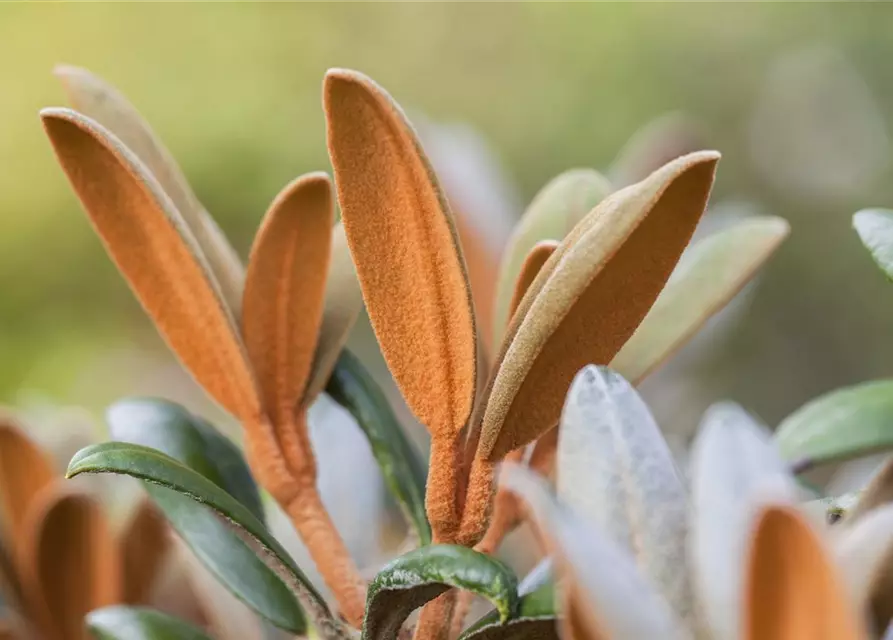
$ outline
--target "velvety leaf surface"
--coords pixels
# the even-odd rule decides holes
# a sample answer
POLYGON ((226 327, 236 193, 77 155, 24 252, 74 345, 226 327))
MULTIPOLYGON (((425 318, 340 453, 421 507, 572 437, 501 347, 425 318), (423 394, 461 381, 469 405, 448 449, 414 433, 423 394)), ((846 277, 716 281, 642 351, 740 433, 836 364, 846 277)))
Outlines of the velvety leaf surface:
POLYGON ((57 475, 47 454, 26 435, 26 430, 8 415, 1 415, 0 420, 0 515, 7 554, 12 557, 21 552, 20 548, 24 540, 28 514, 34 509, 40 495, 57 480, 57 475))
POLYGON ((853 218, 853 225, 862 242, 869 251, 872 257, 888 278, 893 279, 893 211, 878 209, 868 209, 857 212, 853 218))
POLYGON ((678 158, 642 182, 611 195, 590 212, 565 238, 540 271, 521 302, 509 326, 498 360, 498 368, 490 383, 490 395, 483 411, 478 408, 480 427, 479 456, 496 462, 510 452, 534 440, 557 424, 568 387, 578 371, 589 363, 608 365, 647 314, 671 274, 705 208, 719 155, 711 151, 678 158))
POLYGON ((562 240, 569 231, 611 191, 611 185, 602 175, 593 170, 580 168, 567 171, 555 177, 538 192, 515 227, 505 249, 500 263, 495 308, 493 334, 495 343, 501 337, 511 316, 510 305, 513 290, 524 261, 535 245, 542 240, 562 240))
POLYGON ((430 479, 425 508, 436 539, 452 541, 456 536, 461 516, 457 499, 462 483, 459 440, 463 439, 479 385, 478 357, 479 347, 472 295, 457 231, 447 201, 414 132, 398 104, 371 79, 355 71, 331 68, 324 77, 323 100, 327 126, 327 139, 344 227, 370 321, 387 365, 409 408, 432 435, 430 479))
POLYGON ((692 497, 688 551, 694 589, 703 606, 703 619, 714 637, 736 639, 741 626, 741 602, 745 568, 740 559, 746 554, 748 538, 759 505, 769 501, 778 504, 795 504, 799 491, 785 464, 773 445, 770 432, 735 403, 716 403, 706 413, 691 451, 690 470, 692 497))
POLYGON ((212 509, 233 525, 233 534, 255 549, 255 554, 263 557, 274 573, 296 593, 317 624, 330 615, 323 599, 284 549, 248 509, 205 477, 162 453, 140 445, 115 442, 109 442, 87 447, 76 454, 69 465, 67 476, 73 477, 83 473, 114 473, 128 475, 170 489, 212 509))
POLYGON ((893 380, 880 380, 861 384, 836 390, 812 400, 783 420, 775 434, 777 446, 784 457, 799 470, 828 463, 842 461, 893 448, 893 380))
POLYGON ((87 627, 96 640, 210 640, 209 636, 196 627, 176 618, 148 608, 138 607, 112 606, 92 611, 86 618, 87 627))
POLYGON ((17 568, 21 572, 27 600, 24 605, 37 635, 48 640, 85 640, 86 634, 82 618, 91 610, 113 604, 120 598, 121 590, 120 580, 121 574, 120 558, 115 533, 98 501, 83 493, 73 491, 68 487, 56 485, 41 498, 24 531, 23 549, 17 568))
POLYGON ((745 607, 744 640, 862 640, 868 637, 864 632, 861 616, 856 615, 836 565, 827 551, 824 542, 795 507, 769 505, 762 510, 752 531, 749 545, 747 576, 745 580, 745 607))
POLYGON ((682 625, 667 602, 641 573, 629 553, 617 545, 598 528, 581 518, 555 499, 544 480, 526 468, 507 464, 500 475, 500 482, 524 501, 539 531, 544 535, 555 563, 555 572, 561 589, 562 637, 599 638, 675 639, 684 637, 682 625))
POLYGON ((242 266, 237 254, 213 219, 199 201, 173 157, 134 106, 115 88, 101 78, 84 69, 70 66, 59 66, 54 73, 60 78, 74 109, 99 123, 110 131, 144 163, 188 225, 218 282, 225 298, 236 315, 240 306, 244 277, 242 266))
POLYGON ((562 415, 557 456, 558 494, 561 500, 589 521, 598 525, 613 541, 635 558, 639 567, 683 619, 688 620, 694 617, 685 553, 688 504, 686 490, 667 444, 643 400, 623 377, 606 367, 587 366, 579 372, 571 386, 562 415))
POLYGON ((263 522, 264 516, 261 499, 251 472, 238 447, 205 420, 191 413, 182 406, 162 399, 146 398, 126 398, 115 403, 107 410, 106 417, 113 440, 146 446, 164 453, 209 479, 243 504, 256 517, 263 522))
POLYGON ((431 545, 414 550, 394 560, 379 572, 369 587, 363 634, 364 640, 392 640, 412 611, 454 587, 469 591, 487 599, 495 606, 500 620, 505 623, 518 609, 517 579, 507 567, 493 558, 468 548, 455 545, 431 545))
POLYGON ((477 339, 470 288, 455 226, 446 199, 412 129, 397 103, 371 79, 355 71, 331 68, 325 76, 323 98, 327 124, 327 137, 344 227, 370 319, 388 367, 413 413, 436 436, 454 435, 463 429, 473 406, 477 380, 477 339))
POLYGON ((250 430, 257 429, 258 417, 264 413, 257 383, 231 312, 193 234, 162 188, 137 157, 112 134, 98 123, 78 113, 64 109, 46 109, 41 112, 43 124, 61 164, 109 254, 168 344, 205 390, 250 430))
POLYGON ((407 521, 419 537, 421 544, 426 545, 431 543, 431 533, 425 511, 425 492, 426 472, 424 463, 403 431, 387 399, 365 368, 353 354, 345 350, 341 354, 326 388, 327 394, 350 413, 368 438, 373 454, 381 469, 389 490, 398 503, 407 521))

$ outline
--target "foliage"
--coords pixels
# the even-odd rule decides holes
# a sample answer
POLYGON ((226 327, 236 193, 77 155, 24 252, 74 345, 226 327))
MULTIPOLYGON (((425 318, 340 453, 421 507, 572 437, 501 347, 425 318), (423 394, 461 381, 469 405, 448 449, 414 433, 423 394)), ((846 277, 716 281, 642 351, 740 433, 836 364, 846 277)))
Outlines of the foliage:
MULTIPOLYGON (((619 189, 594 172, 566 174, 540 192, 524 215, 500 269, 499 343, 486 355, 463 251, 466 240, 406 114, 384 89, 359 72, 335 69, 324 76, 323 99, 335 189, 326 174, 309 173, 284 186, 260 224, 247 268, 189 187, 178 166, 135 109, 113 88, 83 69, 60 70, 76 109, 46 109, 40 114, 57 158, 107 250, 161 334, 187 370, 242 427, 246 456, 210 424, 169 401, 129 399, 107 412, 113 441, 88 447, 71 459, 68 476, 110 473, 134 477, 203 565, 234 595, 270 623, 292 634, 383 640, 407 636, 409 614, 422 607, 414 632, 418 640, 448 640, 461 635, 472 595, 484 596, 496 609, 465 631, 466 638, 738 638, 861 638, 886 630, 892 612, 883 606, 893 591, 893 508, 885 469, 830 533, 810 523, 795 474, 811 467, 893 448, 892 419, 884 381, 829 395, 785 421, 774 438, 737 405, 719 405, 707 413, 683 474, 660 428, 634 387, 680 348, 750 280, 789 233, 786 221, 756 217, 697 243, 683 256, 708 202, 720 154, 701 150, 665 160, 657 151, 643 175, 619 189), (316 458, 308 437, 307 409, 323 391, 350 412, 363 430, 406 521, 411 548, 387 564, 367 586, 319 497, 316 458), (375 380, 343 346, 363 303, 395 383, 415 416, 432 434, 428 478, 375 380), (492 557, 505 535, 526 518, 534 522, 552 567, 522 589, 511 569, 492 557), (258 485, 277 502, 301 537, 333 598, 316 588, 266 525, 258 485), (557 475, 557 496, 543 484, 548 475, 557 475), (566 176, 587 176, 581 187, 566 176), (333 223, 336 197, 342 220, 333 223)), ((198 630, 150 611, 118 608, 91 613, 87 624, 101 638, 200 637, 198 630)), ((885 215, 856 218, 859 234, 883 269, 892 250, 885 215)))

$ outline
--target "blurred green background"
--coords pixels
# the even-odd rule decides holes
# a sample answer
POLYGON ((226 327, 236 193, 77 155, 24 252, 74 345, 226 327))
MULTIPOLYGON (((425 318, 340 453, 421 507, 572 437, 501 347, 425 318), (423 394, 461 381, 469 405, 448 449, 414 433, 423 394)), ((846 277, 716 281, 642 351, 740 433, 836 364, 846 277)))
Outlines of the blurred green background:
POLYGON ((59 62, 87 67, 118 86, 140 109, 175 154, 198 194, 245 257, 262 212, 280 187, 299 173, 328 167, 320 99, 321 77, 329 66, 353 67, 373 76, 405 106, 438 121, 468 123, 487 141, 524 203, 552 176, 571 166, 607 167, 632 134, 656 116, 679 110, 696 125, 706 145, 723 151, 714 198, 788 218, 793 234, 726 329, 705 338, 679 368, 661 375, 645 389, 668 418, 690 422, 712 399, 731 396, 772 423, 825 389, 893 373, 893 292, 861 247, 849 224, 853 211, 868 206, 893 206, 889 131, 893 125, 892 8, 883 4, 371 4, 156 3, 64 4, 0 3, 0 396, 15 403, 33 392, 96 409, 121 393, 169 391, 174 396, 194 393, 102 250, 55 162, 36 115, 41 107, 65 103, 52 71, 59 62))

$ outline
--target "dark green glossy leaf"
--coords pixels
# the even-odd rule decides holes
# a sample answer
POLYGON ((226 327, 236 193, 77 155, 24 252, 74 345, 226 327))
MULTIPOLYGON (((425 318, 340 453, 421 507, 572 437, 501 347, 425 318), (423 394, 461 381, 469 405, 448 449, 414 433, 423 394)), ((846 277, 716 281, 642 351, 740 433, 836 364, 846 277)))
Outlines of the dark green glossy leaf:
POLYGON ((86 617, 87 628, 97 640, 210 640, 209 636, 199 629, 179 619, 149 608, 121 606, 110 606, 90 612, 86 617))
POLYGON ((244 505, 260 520, 264 520, 263 509, 257 486, 240 450, 227 438, 208 422, 177 404, 162 399, 146 398, 125 398, 115 403, 107 410, 106 417, 113 440, 143 445, 161 451, 201 474, 222 488, 244 505))
POLYGON ((341 354, 326 388, 326 393, 335 401, 351 413, 368 438, 373 453, 381 469, 389 489, 401 508, 410 526, 414 529, 423 545, 431 544, 431 533, 425 510, 425 494, 426 472, 424 464, 403 431, 386 398, 376 383, 355 356, 345 349, 341 354))
POLYGON ((874 260, 888 278, 893 279, 893 211, 878 209, 868 209, 857 212, 853 217, 853 226, 863 243, 869 251, 874 260))
POLYGON ((253 549, 255 554, 295 593, 307 612, 312 616, 318 631, 326 637, 337 635, 339 625, 333 621, 325 601, 287 553, 264 526, 248 509, 208 479, 163 453, 141 445, 117 442, 107 442, 82 449, 72 458, 66 476, 73 477, 83 473, 114 473, 128 475, 174 491, 212 509, 230 524, 232 533, 253 549))
POLYGON ((144 481, 146 490, 165 515, 172 526, 200 560, 233 594, 261 616, 276 626, 298 634, 307 630, 303 614, 294 596, 279 576, 263 563, 256 553, 235 534, 228 520, 220 517, 212 510, 196 503, 192 498, 159 485, 144 481))
POLYGON ((505 622, 501 622, 498 611, 494 611, 478 621, 462 634, 459 640, 558 640, 559 636, 557 631, 554 586, 550 580, 540 585, 533 591, 522 596, 517 615, 505 622))
POLYGON ((809 402, 789 416, 781 423, 775 435, 776 442, 783 457, 792 463, 796 471, 801 472, 819 465, 851 459, 877 452, 893 449, 893 380, 882 380, 862 384, 833 391, 809 402))
POLYGON ((509 619, 518 609, 517 578, 505 565, 491 557, 468 548, 454 545, 430 545, 410 552, 394 560, 379 572, 369 587, 363 633, 364 640, 391 640, 397 636, 401 626, 411 612, 453 587, 469 591, 490 601, 496 608, 498 618, 502 621, 509 619))

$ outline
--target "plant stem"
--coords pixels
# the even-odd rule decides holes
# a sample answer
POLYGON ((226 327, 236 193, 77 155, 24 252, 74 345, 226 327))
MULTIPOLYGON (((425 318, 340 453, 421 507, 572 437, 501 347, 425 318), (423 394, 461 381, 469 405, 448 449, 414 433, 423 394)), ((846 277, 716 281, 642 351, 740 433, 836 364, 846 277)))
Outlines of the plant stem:
POLYGON ((358 628, 362 626, 365 607, 366 591, 365 582, 360 575, 339 533, 322 503, 318 492, 315 486, 310 486, 301 491, 284 509, 308 550, 325 582, 332 591, 342 614, 351 626, 358 628))
POLYGON ((475 458, 470 469, 461 522, 455 542, 464 546, 474 547, 483 537, 488 527, 494 496, 496 463, 480 458, 475 458))
POLYGON ((315 459, 307 437, 306 413, 300 410, 288 428, 294 430, 292 437, 307 443, 302 456, 290 456, 289 460, 285 459, 277 432, 267 420, 261 418, 246 431, 246 450, 250 465, 257 478, 284 510, 301 538, 323 579, 334 595, 341 613, 351 626, 358 628, 362 626, 365 607, 366 586, 338 531, 321 501, 316 484, 316 470, 315 459))
POLYGON ((423 607, 413 640, 449 640, 452 626, 452 621, 458 593, 456 589, 450 589, 423 607))
POLYGON ((462 485, 463 449, 461 436, 432 437, 428 479, 426 491, 426 510, 435 543, 454 543, 461 519, 459 500, 462 485))

